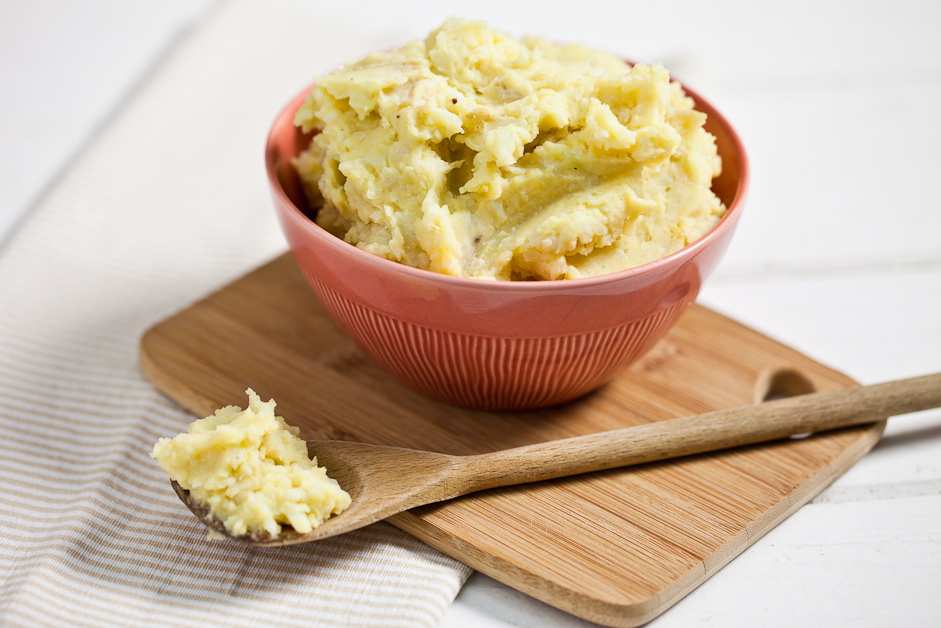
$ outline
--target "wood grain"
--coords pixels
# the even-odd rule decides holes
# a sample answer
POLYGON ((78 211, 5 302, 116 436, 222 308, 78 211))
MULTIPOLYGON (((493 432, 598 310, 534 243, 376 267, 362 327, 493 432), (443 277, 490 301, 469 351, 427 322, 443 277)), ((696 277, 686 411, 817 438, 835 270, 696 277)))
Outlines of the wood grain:
MULTIPOLYGON (((602 390, 564 406, 528 413, 492 413, 460 409, 430 400, 401 386, 361 352, 331 323, 287 254, 150 329, 141 340, 141 366, 159 389, 200 417, 225 404, 242 404, 246 387, 277 400, 279 413, 301 429, 304 438, 350 440, 465 455, 481 453, 755 403, 772 393, 777 396, 852 386, 854 381, 760 334, 706 309, 695 305, 661 343, 602 390)), ((388 521, 488 575, 548 603, 589 620, 614 627, 643 624, 668 608, 844 472, 879 440, 883 423, 815 436, 509 488, 495 489, 396 515, 388 521)))

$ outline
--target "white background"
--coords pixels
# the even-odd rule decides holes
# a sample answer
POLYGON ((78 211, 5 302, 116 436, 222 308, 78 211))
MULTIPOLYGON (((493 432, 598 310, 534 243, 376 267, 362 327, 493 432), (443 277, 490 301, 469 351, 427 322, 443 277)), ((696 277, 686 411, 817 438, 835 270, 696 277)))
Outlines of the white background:
MULTIPOLYGON (((753 180, 745 216, 725 261, 702 295, 701 301, 867 384, 941 370, 941 150, 941 4, 904 0, 888 3, 822 0, 769 3, 727 1, 527 3, 499 2, 321 2, 294 0, 291 4, 345 34, 344 54, 389 47, 421 37, 450 15, 483 19, 508 32, 593 44, 638 61, 661 62, 720 109, 740 131, 751 159, 753 180)), ((832 486, 652 624, 658 626, 941 626, 941 412, 933 411, 893 420, 878 447, 832 486)), ((202 1, 37 0, 22 2, 5 1, 0 8, 0 243, 15 235, 15 226, 45 189, 179 37, 212 7, 202 1)), ((587 624, 475 573, 445 617, 443 626, 578 626, 587 624)), ((341 57, 311 68, 311 77, 331 68, 341 57)))

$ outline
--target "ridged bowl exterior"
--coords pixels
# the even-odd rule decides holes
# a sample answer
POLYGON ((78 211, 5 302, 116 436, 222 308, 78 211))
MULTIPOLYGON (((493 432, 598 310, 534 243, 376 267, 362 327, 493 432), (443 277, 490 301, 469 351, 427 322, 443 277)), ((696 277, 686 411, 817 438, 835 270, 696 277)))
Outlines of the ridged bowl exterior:
POLYGON ((551 406, 583 396, 610 380, 622 368, 640 357, 664 336, 695 299, 704 279, 710 274, 727 248, 740 214, 747 182, 747 162, 741 143, 724 118, 694 94, 698 107, 709 115, 707 127, 716 136, 724 169, 713 188, 729 209, 720 223, 701 239, 678 252, 644 266, 602 276, 573 280, 533 282, 499 282, 457 278, 408 267, 364 252, 321 229, 305 214, 306 204, 290 161, 310 141, 292 126, 293 114, 303 101, 305 90, 282 111, 269 135, 266 159, 275 207, 292 252, 307 281, 335 322, 377 363, 408 386, 428 396, 460 406, 492 410, 524 410, 551 406))

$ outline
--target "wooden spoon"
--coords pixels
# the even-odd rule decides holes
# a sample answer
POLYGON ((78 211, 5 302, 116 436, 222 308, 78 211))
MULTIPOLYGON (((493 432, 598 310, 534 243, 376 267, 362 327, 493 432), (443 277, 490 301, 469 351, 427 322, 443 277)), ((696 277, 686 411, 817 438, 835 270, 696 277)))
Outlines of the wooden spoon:
POLYGON ((288 528, 277 536, 232 536, 201 504, 193 502, 188 492, 173 481, 174 489, 185 504, 208 526, 227 537, 255 545, 278 546, 313 541, 351 531, 409 509, 490 488, 519 484, 632 465, 828 430, 882 421, 888 417, 941 406, 941 373, 879 384, 806 394, 744 407, 658 422, 479 455, 459 456, 341 441, 308 441, 309 452, 352 497, 351 507, 304 535, 288 528))

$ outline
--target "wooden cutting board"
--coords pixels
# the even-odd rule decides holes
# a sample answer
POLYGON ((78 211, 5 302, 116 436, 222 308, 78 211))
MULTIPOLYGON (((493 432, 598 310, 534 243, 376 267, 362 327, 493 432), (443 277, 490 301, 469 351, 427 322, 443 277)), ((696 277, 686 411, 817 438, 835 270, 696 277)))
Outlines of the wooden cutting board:
MULTIPOLYGON (((561 407, 526 413, 495 413, 466 410, 430 400, 403 387, 367 358, 330 320, 302 278, 288 253, 147 331, 141 342, 141 361, 146 374, 161 391, 200 417, 228 404, 244 406, 246 387, 277 400, 279 413, 307 438, 343 439, 460 454, 473 454, 759 402, 768 395, 786 395, 855 385, 851 379, 704 307, 694 306, 651 352, 596 393, 561 407)), ((577 616, 609 626, 637 626, 662 613, 844 472, 878 442, 883 424, 741 449, 481 493, 396 515, 389 522, 495 579, 577 616)))

